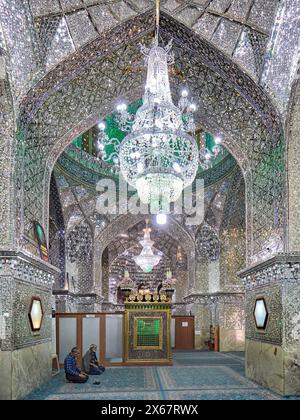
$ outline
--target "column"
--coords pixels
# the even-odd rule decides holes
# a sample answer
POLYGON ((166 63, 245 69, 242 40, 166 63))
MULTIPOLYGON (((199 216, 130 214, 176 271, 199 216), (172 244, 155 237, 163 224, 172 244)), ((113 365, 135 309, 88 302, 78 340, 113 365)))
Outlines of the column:
POLYGON ((265 262, 257 264, 239 274, 246 286, 246 374, 250 379, 285 396, 300 395, 300 253, 288 254, 283 253, 265 262))
POLYGON ((0 251, 0 374, 1 378, 0 385, 0 400, 14 400, 21 399, 34 389, 40 386, 51 378, 52 362, 51 336, 52 310, 51 303, 53 282, 58 270, 37 258, 29 256, 21 252, 12 252, 0 251))

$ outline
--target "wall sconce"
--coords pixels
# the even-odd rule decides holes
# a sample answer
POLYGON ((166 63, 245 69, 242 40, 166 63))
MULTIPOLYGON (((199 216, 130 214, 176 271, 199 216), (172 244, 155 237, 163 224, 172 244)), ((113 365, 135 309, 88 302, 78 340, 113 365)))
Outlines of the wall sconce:
POLYGON ((36 297, 33 297, 31 301, 30 310, 28 315, 32 331, 37 332, 41 330, 44 314, 41 299, 36 297))

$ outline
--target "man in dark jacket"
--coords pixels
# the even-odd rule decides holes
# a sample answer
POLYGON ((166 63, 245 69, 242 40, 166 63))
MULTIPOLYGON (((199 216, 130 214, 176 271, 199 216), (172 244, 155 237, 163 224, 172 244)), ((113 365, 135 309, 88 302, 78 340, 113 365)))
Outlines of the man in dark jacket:
POLYGON ((66 358, 64 362, 64 366, 66 377, 66 378, 69 382, 76 383, 86 383, 89 378, 90 377, 79 368, 77 367, 77 363, 76 358, 79 354, 78 348, 74 347, 66 358))

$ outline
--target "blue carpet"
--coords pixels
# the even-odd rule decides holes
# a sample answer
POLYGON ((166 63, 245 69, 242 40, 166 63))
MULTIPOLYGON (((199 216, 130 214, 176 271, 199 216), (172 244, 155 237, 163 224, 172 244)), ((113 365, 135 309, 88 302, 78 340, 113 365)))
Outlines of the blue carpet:
POLYGON ((279 396, 259 386, 246 378, 244 372, 244 354, 240 353, 179 352, 174 354, 174 367, 122 367, 108 368, 104 375, 98 378, 92 376, 86 384, 71 384, 66 382, 63 372, 51 380, 51 382, 27 396, 26 400, 281 400, 279 396), (99 379, 100 385, 92 384, 99 379))

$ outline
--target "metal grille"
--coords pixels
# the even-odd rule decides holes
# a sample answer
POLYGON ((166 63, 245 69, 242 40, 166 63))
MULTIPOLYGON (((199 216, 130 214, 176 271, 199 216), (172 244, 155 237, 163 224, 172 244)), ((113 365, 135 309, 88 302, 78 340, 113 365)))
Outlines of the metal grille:
POLYGON ((161 320, 159 319, 136 319, 137 324, 136 333, 136 339, 137 347, 147 347, 145 348, 154 347, 160 347, 160 342, 161 320))

